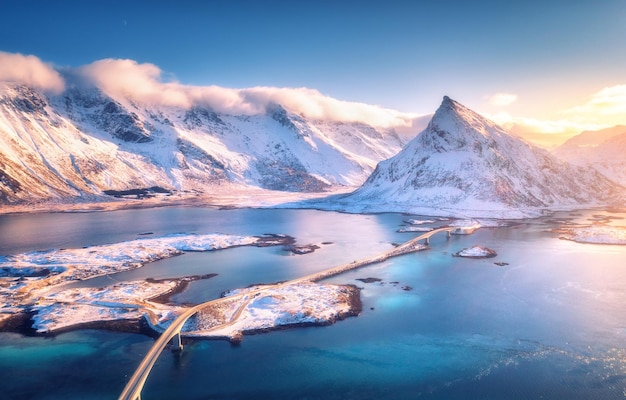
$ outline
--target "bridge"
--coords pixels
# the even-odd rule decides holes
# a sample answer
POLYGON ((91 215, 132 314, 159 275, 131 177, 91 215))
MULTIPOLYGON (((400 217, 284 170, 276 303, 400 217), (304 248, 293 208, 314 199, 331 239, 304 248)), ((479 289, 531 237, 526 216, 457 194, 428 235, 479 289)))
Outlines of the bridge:
POLYGON ((445 231, 448 238, 453 234, 471 234, 480 226, 478 224, 467 227, 448 227, 440 228, 427 232, 400 245, 389 251, 379 255, 345 264, 289 281, 277 284, 266 285, 258 289, 213 300, 191 307, 175 319, 159 337, 139 365, 130 379, 118 400, 140 400, 142 390, 152 368, 170 340, 172 341, 172 351, 182 351, 183 347, 181 339, 181 332, 188 319, 203 309, 223 303, 241 299, 245 300, 230 320, 219 327, 232 324, 239 318, 248 303, 257 295, 267 290, 307 281, 315 282, 355 269, 368 265, 381 262, 390 258, 426 249, 430 242, 430 238, 434 235, 445 231), (424 240, 424 246, 419 242, 424 240))

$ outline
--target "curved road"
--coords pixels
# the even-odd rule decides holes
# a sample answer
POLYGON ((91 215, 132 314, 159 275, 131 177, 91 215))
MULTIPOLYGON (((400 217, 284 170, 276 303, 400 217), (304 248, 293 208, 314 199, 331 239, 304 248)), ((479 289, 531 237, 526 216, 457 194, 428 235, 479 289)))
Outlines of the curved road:
POLYGON ((246 305, 258 294, 266 290, 307 281, 316 282, 341 273, 375 263, 381 262, 393 257, 425 249, 418 242, 427 239, 440 232, 457 233, 463 232, 472 233, 478 227, 449 227, 436 229, 416 237, 389 251, 376 256, 335 267, 286 282, 275 284, 267 285, 255 290, 209 301, 190 308, 175 319, 156 341, 139 365, 130 379, 118 400, 140 400, 141 392, 151 370, 159 356, 170 340, 180 334, 185 322, 195 314, 205 308, 224 302, 231 301, 247 297, 243 307, 239 308, 230 321, 218 326, 232 324, 238 319, 246 305))

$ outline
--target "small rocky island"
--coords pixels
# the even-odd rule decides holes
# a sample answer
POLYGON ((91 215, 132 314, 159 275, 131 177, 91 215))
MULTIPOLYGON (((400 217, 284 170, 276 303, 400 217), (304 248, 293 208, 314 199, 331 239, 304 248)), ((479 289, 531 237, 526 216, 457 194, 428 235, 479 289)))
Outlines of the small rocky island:
POLYGON ((478 246, 471 246, 473 247, 463 249, 452 255, 456 257, 475 258, 492 258, 497 256, 497 252, 493 250, 486 247, 478 246))

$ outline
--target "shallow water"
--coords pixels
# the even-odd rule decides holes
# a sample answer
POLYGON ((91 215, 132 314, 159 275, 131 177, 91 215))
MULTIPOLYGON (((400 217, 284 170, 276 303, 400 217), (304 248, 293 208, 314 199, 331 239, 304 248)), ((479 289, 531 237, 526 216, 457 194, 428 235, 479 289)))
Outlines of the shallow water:
MULTIPOLYGON (((294 329, 246 337, 238 348, 224 342, 198 341, 188 343, 180 357, 164 351, 143 390, 142 399, 201 398, 230 399, 273 398, 314 399, 430 399, 625 398, 626 385, 626 247, 582 244, 559 240, 542 220, 533 220, 510 228, 484 228, 469 236, 433 236, 430 250, 393 259, 330 279, 339 283, 354 283, 362 288, 363 314, 328 327, 294 329), (454 252, 473 245, 483 245, 498 251, 497 258, 478 260, 451 257, 454 252), (381 283, 362 283, 356 278, 380 277, 381 283)), ((102 285, 112 281, 188 275, 216 272, 218 277, 195 282, 175 299, 181 302, 201 302, 218 296, 221 291, 254 283, 285 280, 385 251, 419 233, 395 233, 406 217, 400 214, 352 215, 306 210, 223 210, 195 208, 173 208, 84 214, 13 215, 0 217, 0 255, 57 247, 85 246, 133 239, 148 231, 157 235, 178 232, 250 234, 283 233, 295 236, 299 244, 318 244, 321 248, 312 254, 295 256, 276 248, 244 247, 206 253, 191 253, 154 263, 141 269, 81 283, 85 285, 102 285)), ((3 398, 28 399, 115 399, 153 341, 146 336, 83 329, 49 338, 30 338, 12 334, 0 334, 0 379, 3 383, 3 398)), ((589 212, 575 218, 583 220, 599 212, 589 212)))

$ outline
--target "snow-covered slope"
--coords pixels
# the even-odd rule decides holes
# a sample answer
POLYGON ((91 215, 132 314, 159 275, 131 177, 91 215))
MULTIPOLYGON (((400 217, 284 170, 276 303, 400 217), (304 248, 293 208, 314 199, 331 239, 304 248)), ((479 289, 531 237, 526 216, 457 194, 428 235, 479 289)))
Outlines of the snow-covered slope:
POLYGON ((592 167, 599 171, 610 179, 626 187, 626 126, 621 125, 600 131, 592 131, 584 132, 579 135, 572 138, 555 150, 555 154, 559 157, 573 164, 585 167, 592 167))
POLYGON ((497 125, 449 98, 445 98, 426 129, 419 134, 397 155, 380 163, 362 187, 344 199, 347 208, 359 208, 371 211, 410 211, 478 215, 518 216, 533 215, 546 208, 557 208, 596 204, 607 201, 620 190, 596 171, 574 166, 559 160, 545 151, 509 134, 497 125))
POLYGON ((367 124, 310 120, 290 112, 277 103, 269 105, 264 114, 252 115, 218 114, 210 109, 196 106, 186 108, 143 103, 120 97, 113 98, 96 88, 72 86, 59 94, 51 95, 21 84, 0 82, 0 203, 28 202, 49 199, 94 198, 106 190, 123 190, 158 186, 171 190, 209 193, 219 188, 235 185, 252 186, 281 191, 322 191, 333 185, 358 186, 367 178, 378 162, 397 153, 407 141, 392 129, 375 128, 367 124))

